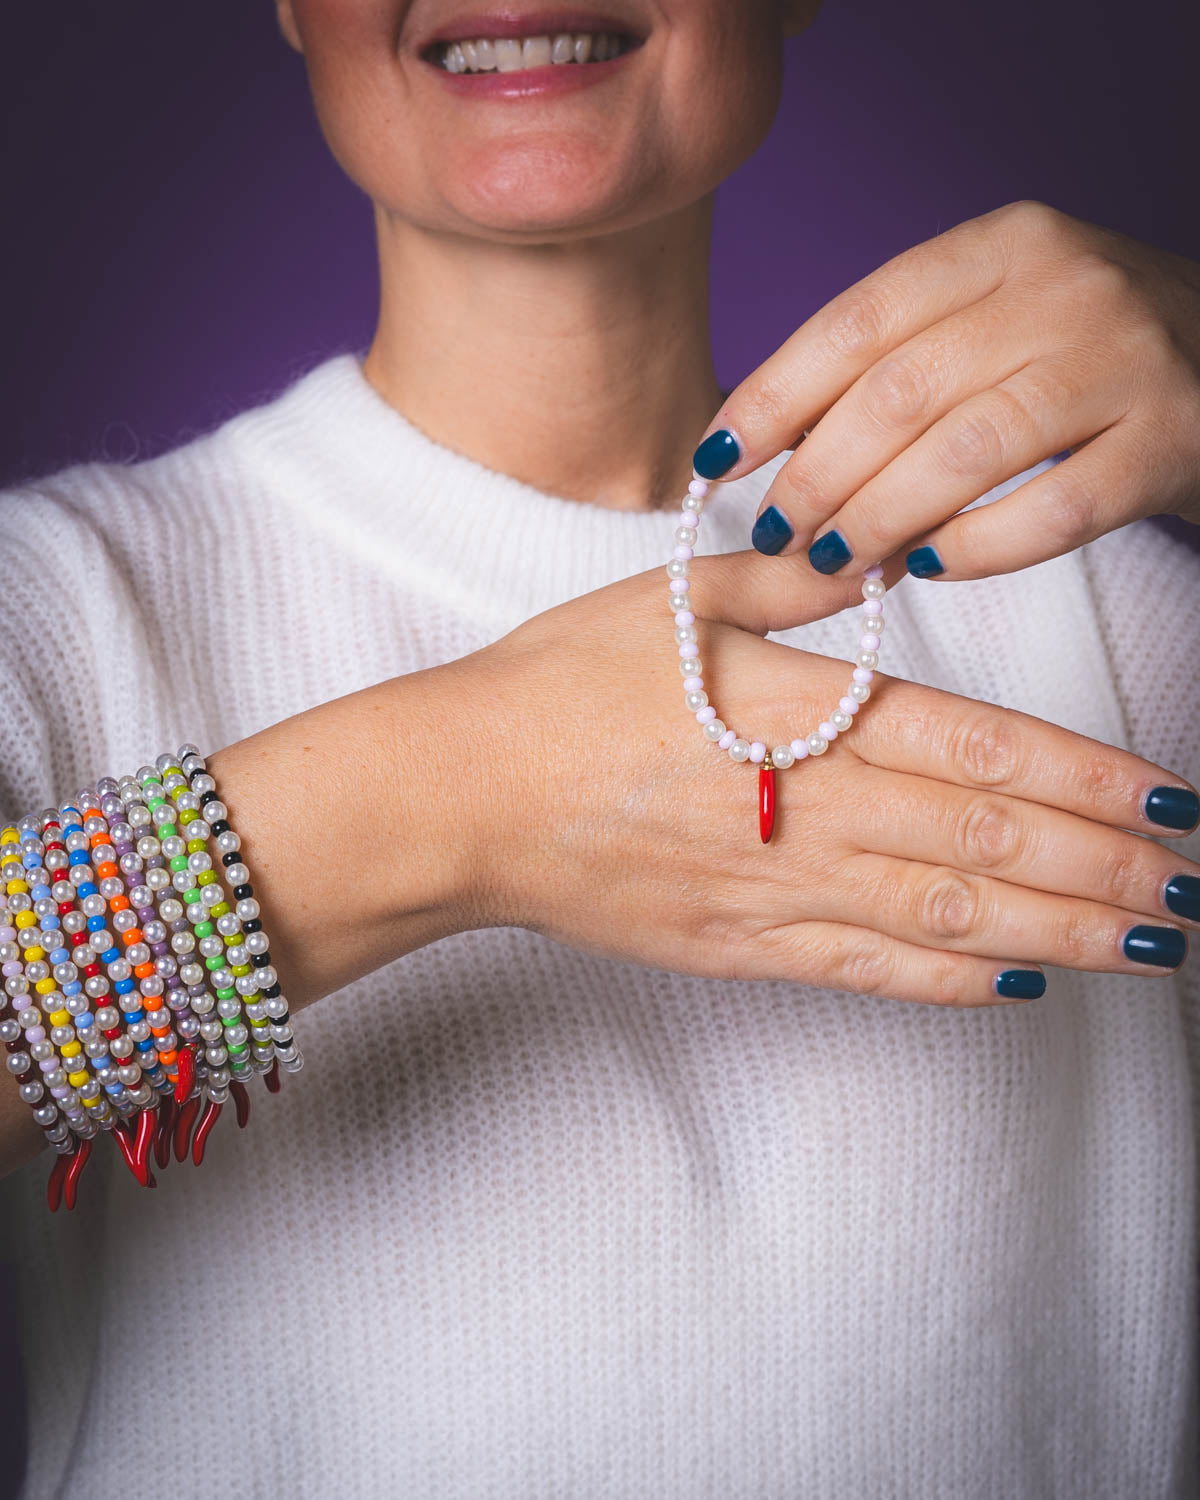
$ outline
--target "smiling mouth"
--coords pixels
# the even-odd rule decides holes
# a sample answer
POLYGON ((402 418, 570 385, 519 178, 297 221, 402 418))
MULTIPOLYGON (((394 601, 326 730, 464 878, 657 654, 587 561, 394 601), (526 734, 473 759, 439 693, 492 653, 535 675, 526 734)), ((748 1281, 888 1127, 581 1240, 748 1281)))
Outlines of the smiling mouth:
POLYGON ((520 38, 489 38, 433 43, 421 53, 422 59, 445 71, 458 74, 475 74, 531 71, 543 68, 591 66, 612 60, 643 45, 643 39, 630 34, 607 32, 566 32, 553 35, 537 35, 520 38))

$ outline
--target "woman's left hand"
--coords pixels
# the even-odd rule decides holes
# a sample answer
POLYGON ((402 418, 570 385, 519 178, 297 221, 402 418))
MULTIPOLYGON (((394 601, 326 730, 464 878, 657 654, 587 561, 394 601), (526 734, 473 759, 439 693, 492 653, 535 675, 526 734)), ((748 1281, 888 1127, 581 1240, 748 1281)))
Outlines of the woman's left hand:
POLYGON ((915 576, 965 579, 1005 573, 1055 557, 1144 515, 1171 512, 1200 523, 1200 265, 1032 201, 1021 201, 964 223, 895 257, 828 303, 728 395, 695 457, 697 472, 711 478, 734 479, 794 446, 763 498, 751 541, 763 552, 795 554, 807 549, 810 564, 825 574, 884 561, 903 550, 915 576), (1061 460, 993 503, 955 514, 997 485, 1054 456, 1061 460))

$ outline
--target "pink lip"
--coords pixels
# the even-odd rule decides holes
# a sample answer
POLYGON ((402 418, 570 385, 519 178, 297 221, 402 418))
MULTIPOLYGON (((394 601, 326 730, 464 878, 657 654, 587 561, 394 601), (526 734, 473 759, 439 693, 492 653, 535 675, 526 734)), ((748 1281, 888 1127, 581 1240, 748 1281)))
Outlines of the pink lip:
POLYGON ((571 92, 607 78, 639 50, 635 48, 602 62, 581 64, 570 63, 518 69, 506 72, 452 73, 436 64, 430 64, 449 88, 461 94, 489 98, 541 96, 551 96, 571 92))

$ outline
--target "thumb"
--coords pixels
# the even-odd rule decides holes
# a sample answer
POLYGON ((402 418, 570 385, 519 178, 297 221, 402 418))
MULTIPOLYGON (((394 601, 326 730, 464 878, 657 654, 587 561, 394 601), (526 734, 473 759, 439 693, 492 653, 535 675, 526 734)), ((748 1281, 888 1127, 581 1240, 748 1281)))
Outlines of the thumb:
MULTIPOLYGON (((699 619, 720 621, 763 635, 827 617, 863 602, 861 571, 850 577, 818 574, 803 550, 789 555, 767 556, 752 548, 731 553, 693 557, 689 567, 691 607, 699 619)), ((883 582, 888 588, 908 576, 902 552, 883 561, 883 582)))

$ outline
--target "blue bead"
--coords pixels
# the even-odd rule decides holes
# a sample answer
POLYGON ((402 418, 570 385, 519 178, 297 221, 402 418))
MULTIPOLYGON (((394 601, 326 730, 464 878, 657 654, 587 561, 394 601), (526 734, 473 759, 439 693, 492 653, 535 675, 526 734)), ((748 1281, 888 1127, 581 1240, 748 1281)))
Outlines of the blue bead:
POLYGON ((51 964, 57 964, 67 962, 70 956, 69 950, 65 947, 60 947, 51 952, 50 957, 51 964))
POLYGON ((90 1012, 85 1012, 75 1017, 74 1021, 74 1025, 77 1031, 82 1030, 86 1030, 92 1027, 94 1023, 94 1018, 90 1012))
POLYGON ((49 899, 51 895, 50 887, 42 883, 31 888, 31 898, 35 900, 44 899, 49 899))
POLYGON ((105 925, 105 918, 101 915, 91 917, 87 918, 87 930, 93 932, 103 929, 105 925))
POLYGON ((117 994, 126 994, 131 992, 135 988, 133 979, 116 980, 114 987, 117 994))
POLYGON ((68 857, 69 865, 73 866, 90 863, 90 858, 89 851, 84 849, 78 849, 70 852, 68 857))
POLYGON ((72 997, 80 993, 83 987, 79 981, 73 981, 63 987, 63 994, 68 997, 72 997))
POLYGON ((82 882, 76 889, 77 897, 82 898, 90 895, 97 894, 97 886, 91 882, 82 882))
POLYGON ((119 1097, 124 1091, 124 1085, 120 1082, 104 1085, 105 1090, 113 1097, 119 1097))
POLYGON ((137 1049, 144 1052, 153 1050, 153 1039, 148 1039, 136 1043, 137 1049))
POLYGON ((121 956, 120 949, 115 945, 99 956, 100 961, 105 964, 110 964, 117 961, 121 956))

